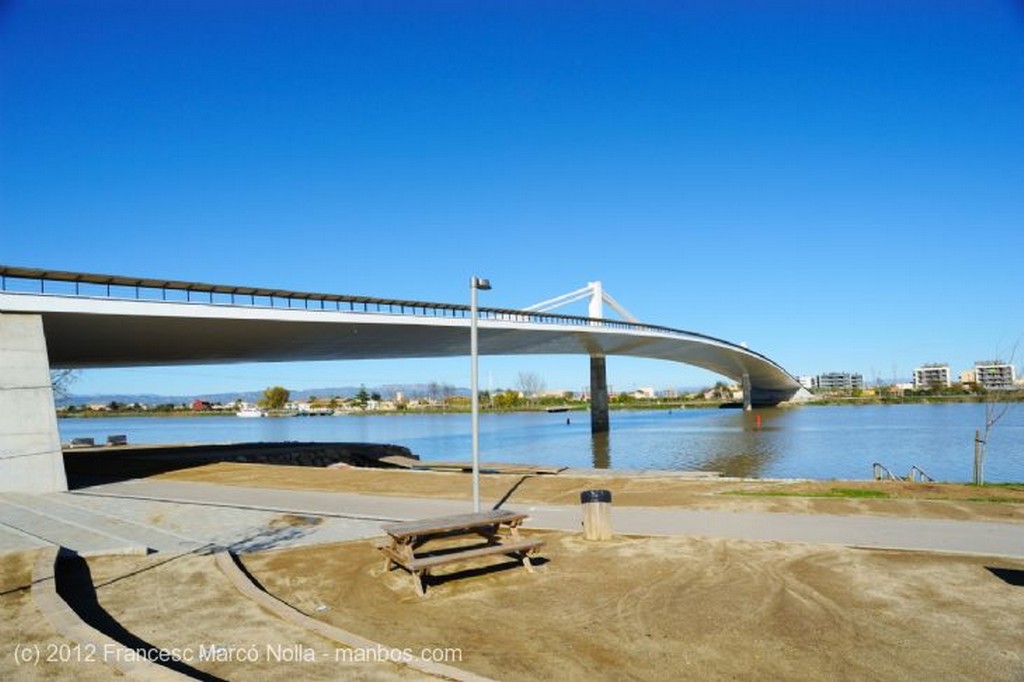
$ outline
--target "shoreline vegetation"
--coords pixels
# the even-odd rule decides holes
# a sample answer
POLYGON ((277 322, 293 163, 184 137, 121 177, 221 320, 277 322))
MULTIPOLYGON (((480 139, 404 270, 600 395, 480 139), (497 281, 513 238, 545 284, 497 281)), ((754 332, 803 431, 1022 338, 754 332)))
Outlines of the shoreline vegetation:
MULTIPOLYGON (((982 404, 992 402, 992 396, 983 394, 928 394, 896 396, 820 396, 806 402, 780 405, 779 409, 791 409, 797 407, 836 406, 974 403, 982 404)), ((235 416, 235 409, 200 409, 159 407, 152 409, 140 409, 133 406, 121 405, 101 410, 88 409, 78 406, 64 406, 57 408, 56 415, 61 418, 162 417, 204 417, 235 416)), ((739 407, 738 403, 728 400, 697 400, 639 399, 631 398, 627 400, 610 400, 609 410, 662 410, 717 409, 739 407)), ((343 412, 344 416, 377 416, 381 415, 470 413, 468 398, 455 398, 447 405, 417 405, 388 410, 355 409, 343 412)), ((590 403, 579 401, 568 402, 543 400, 531 405, 527 404, 505 407, 481 405, 481 413, 507 414, 556 411, 569 413, 588 412, 590 403)), ((996 403, 1024 403, 1024 391, 1013 391, 1000 394, 996 403)), ((269 411, 268 418, 303 416, 333 416, 329 414, 307 415, 290 410, 269 411)))

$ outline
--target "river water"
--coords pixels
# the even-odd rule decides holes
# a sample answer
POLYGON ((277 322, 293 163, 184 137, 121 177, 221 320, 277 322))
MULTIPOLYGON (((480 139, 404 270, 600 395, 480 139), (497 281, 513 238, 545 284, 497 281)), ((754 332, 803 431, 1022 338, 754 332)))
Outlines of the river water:
MULTIPOLYGON (((871 477, 874 461, 903 476, 915 464, 937 480, 968 481, 972 473, 974 431, 984 425, 984 404, 917 404, 913 405, 822 406, 755 410, 688 409, 611 412, 611 433, 597 437, 590 435, 588 415, 584 412, 484 414, 480 418, 481 460, 586 467, 645 470, 652 469, 718 471, 730 476, 862 479, 871 477)), ((405 414, 328 417, 243 419, 235 417, 120 418, 58 419, 62 440, 92 436, 99 444, 110 434, 127 434, 130 443, 196 443, 274 441, 336 441, 393 443, 406 446, 425 460, 469 460, 471 449, 471 423, 469 414, 405 414)), ((992 430, 986 464, 987 482, 1024 481, 1024 404, 1017 404, 992 430)))

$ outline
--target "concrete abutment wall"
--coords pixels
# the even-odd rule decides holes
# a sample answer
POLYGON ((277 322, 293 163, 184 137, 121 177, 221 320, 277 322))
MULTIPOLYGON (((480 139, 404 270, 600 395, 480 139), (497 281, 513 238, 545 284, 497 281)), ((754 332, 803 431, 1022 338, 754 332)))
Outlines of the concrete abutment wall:
POLYGON ((57 424, 46 343, 41 315, 0 313, 0 491, 36 493, 68 490, 57 424))

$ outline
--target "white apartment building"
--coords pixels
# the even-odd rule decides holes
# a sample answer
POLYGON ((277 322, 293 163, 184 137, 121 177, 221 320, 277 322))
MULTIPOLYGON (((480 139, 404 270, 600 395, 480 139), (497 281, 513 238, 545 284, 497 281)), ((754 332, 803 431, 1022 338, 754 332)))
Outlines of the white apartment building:
POLYGON ((919 390, 937 387, 950 387, 951 382, 949 365, 944 363, 933 363, 923 365, 915 369, 913 381, 914 390, 919 390))
POLYGON ((976 361, 974 368, 976 383, 987 390, 1008 390, 1013 388, 1016 380, 1016 371, 1014 366, 997 360, 989 361, 976 361))
POLYGON ((830 372, 817 375, 814 382, 814 388, 824 391, 841 391, 858 390, 863 389, 863 376, 858 373, 836 372, 830 372))

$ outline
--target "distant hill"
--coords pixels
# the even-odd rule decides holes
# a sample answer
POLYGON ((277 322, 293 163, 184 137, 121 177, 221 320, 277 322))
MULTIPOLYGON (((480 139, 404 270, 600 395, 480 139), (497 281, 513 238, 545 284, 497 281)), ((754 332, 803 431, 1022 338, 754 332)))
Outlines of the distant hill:
MULTIPOLYGON (((170 395, 146 393, 133 394, 121 393, 97 394, 72 394, 56 401, 58 406, 94 404, 125 403, 136 403, 152 405, 190 403, 197 399, 214 403, 228 403, 240 399, 247 402, 255 402, 262 398, 263 393, 261 389, 250 391, 214 393, 202 393, 182 395, 170 395)), ((291 390, 292 400, 305 400, 312 396, 319 398, 329 398, 333 397, 352 398, 360 391, 360 386, 345 386, 291 390)), ((365 387, 368 392, 377 393, 386 398, 391 398, 399 391, 407 398, 416 398, 428 396, 430 392, 429 384, 388 384, 375 387, 365 387)), ((455 387, 455 395, 470 396, 470 389, 455 387)))

